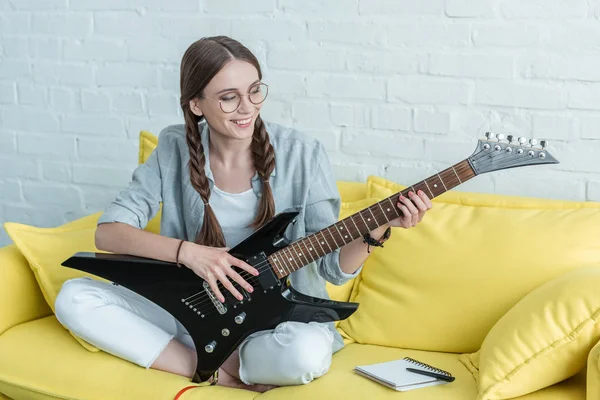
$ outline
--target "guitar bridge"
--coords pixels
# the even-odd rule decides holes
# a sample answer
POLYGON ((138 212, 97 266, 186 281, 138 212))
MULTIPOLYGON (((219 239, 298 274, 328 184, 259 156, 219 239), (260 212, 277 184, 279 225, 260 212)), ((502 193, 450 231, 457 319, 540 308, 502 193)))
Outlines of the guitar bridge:
POLYGON ((227 309, 224 304, 219 301, 214 294, 212 290, 207 282, 203 282, 203 287, 205 291, 213 303, 218 312, 222 315, 226 313, 227 309))

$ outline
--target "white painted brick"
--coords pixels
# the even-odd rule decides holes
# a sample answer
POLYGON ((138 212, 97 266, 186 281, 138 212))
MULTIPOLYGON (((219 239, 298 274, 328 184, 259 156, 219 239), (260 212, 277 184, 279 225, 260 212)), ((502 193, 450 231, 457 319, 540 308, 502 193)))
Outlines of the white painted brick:
POLYGON ((146 94, 146 102, 148 109, 149 114, 154 115, 178 115, 178 111, 180 110, 179 99, 176 95, 168 94, 146 94))
POLYGON ((115 40, 85 39, 83 40, 72 40, 64 41, 63 47, 64 57, 66 60, 87 61, 93 60, 106 62, 115 61, 125 61, 127 54, 127 49, 123 42, 115 40))
POLYGON ((332 127, 333 125, 330 119, 329 106, 327 103, 321 102, 313 102, 315 101, 308 102, 305 101, 301 102, 295 102, 292 106, 292 115, 295 125, 301 128, 322 129, 332 127))
POLYGON ((600 139, 600 117, 588 117, 586 118, 580 118, 579 121, 581 128, 581 139, 600 139))
POLYGON ((0 179, 7 178, 13 179, 22 178, 39 179, 40 175, 39 167, 37 162, 31 159, 25 159, 22 157, 18 157, 15 155, 0 155, 0 179))
POLYGON ((514 78, 514 57, 510 56, 496 55, 472 54, 431 54, 429 64, 429 73, 433 75, 478 78, 514 78))
POLYGON ((63 206, 55 205, 36 205, 34 206, 26 205, 6 204, 4 208, 6 217, 8 221, 16 222, 30 225, 38 227, 55 227, 61 225, 65 222, 62 213, 63 206))
POLYGON ((516 83, 508 81, 481 81, 477 83, 475 91, 475 100, 477 104, 493 105, 497 106, 516 107, 539 109, 561 109, 565 107, 566 103, 565 96, 560 87, 539 84, 523 83, 516 83))
POLYGON ((33 58, 41 59, 62 60, 62 40, 58 38, 50 37, 31 37, 29 45, 30 53, 33 58))
POLYGON ((20 182, 19 181, 5 180, 7 181, 0 180, 0 200, 4 201, 15 202, 21 202, 23 199, 20 182))
POLYGON ((27 79, 31 77, 31 67, 28 62, 22 61, 3 60, 0 63, 0 80, 23 80, 27 79))
POLYGON ((467 82, 444 80, 421 77, 415 77, 397 76, 388 80, 388 92, 387 90, 388 101, 402 101, 410 103, 425 104, 468 104, 470 97, 471 85, 467 82))
POLYGON ((28 38, 24 37, 18 37, 10 36, 12 37, 0 38, 0 48, 2 53, 6 56, 12 58, 29 58, 30 55, 29 42, 28 38))
POLYGON ((53 87, 49 89, 49 104, 51 109, 56 112, 72 112, 81 110, 79 103, 79 94, 72 89, 64 88, 57 88, 53 87))
POLYGON ((124 136, 124 130, 123 121, 118 118, 113 117, 90 115, 85 115, 66 115, 61 118, 61 126, 63 131, 78 134, 100 135, 115 136, 124 136))
POLYGON ((142 4, 147 10, 152 11, 180 12, 186 12, 192 13, 200 11, 200 2, 197 0, 171 0, 167 1, 161 0, 144 0, 142 4))
POLYGON ((327 97, 338 97, 353 99, 385 99, 385 81, 381 79, 375 78, 352 76, 341 76, 317 74, 312 74, 307 76, 307 80, 308 96, 327 97))
POLYGON ((64 157, 67 159, 73 159, 75 154, 75 141, 73 137, 54 135, 43 135, 27 133, 18 133, 17 138, 17 147, 18 153, 26 155, 64 157))
POLYGON ((350 164, 344 162, 339 164, 332 163, 332 168, 335 180, 355 182, 365 182, 368 176, 373 175, 382 175, 379 171, 379 167, 376 165, 350 164))
POLYGON ((34 81, 38 83, 64 85, 84 86, 89 85, 93 78, 93 67, 89 65, 58 64, 49 62, 37 62, 33 64, 33 73, 34 81))
POLYGON ((539 140, 556 140, 567 141, 575 138, 574 120, 572 117, 552 115, 533 115, 533 135, 539 140))
POLYGON ((523 47, 525 48, 534 46, 540 43, 540 29, 537 25, 522 23, 504 23, 500 24, 492 23, 479 23, 472 26, 473 33, 472 34, 474 45, 479 46, 523 47))
POLYGON ((48 103, 47 98, 47 88, 43 87, 39 85, 23 84, 17 84, 17 102, 22 105, 44 106, 48 103))
POLYGON ((0 154, 16 154, 16 136, 15 132, 8 131, 4 130, 0 130, 0 154))
POLYGON ((141 87, 148 88, 156 87, 158 82, 157 72, 156 68, 150 66, 134 65, 124 65, 122 66, 99 66, 96 71, 96 82, 98 86, 125 86, 137 88, 141 87))
POLYGON ((15 85, 11 83, 5 82, 0 82, 0 104, 16 104, 16 94, 15 85))
POLYGON ((371 127, 375 129, 392 130, 402 130, 406 131, 410 130, 412 117, 411 110, 403 106, 393 105, 387 105, 385 106, 376 106, 371 109, 371 127))
POLYGON ((387 38, 386 28, 380 24, 360 22, 316 21, 308 21, 308 36, 311 40, 327 42, 353 44, 382 46, 385 45, 387 38))
POLYGON ((282 101, 274 99, 270 99, 263 104, 260 112, 261 118, 265 121, 281 124, 285 126, 290 126, 293 124, 291 107, 291 103, 287 101, 282 101))
MULTIPOLYGON (((5 11, 11 11, 12 9, 12 5, 11 5, 9 0, 0 0, 0 10, 5 11)), ((0 230, 1 232, 1 228, 0 230)))
POLYGON ((600 181, 589 181, 587 184, 587 193, 586 200, 599 202, 600 200, 600 181))
POLYGON ((443 48, 447 46, 457 47, 465 47, 471 45, 470 32, 470 25, 460 22, 447 23, 442 25, 438 22, 428 22, 400 22, 391 24, 387 30, 386 36, 388 36, 390 46, 422 46, 443 48))
POLYGON ((76 183, 81 183, 104 186, 125 188, 131 180, 133 170, 126 168, 116 168, 112 166, 108 166, 104 165, 100 166, 92 166, 85 164, 87 165, 74 165, 73 170, 73 181, 76 183))
POLYGON ((137 161, 138 151, 138 142, 134 140, 123 137, 122 139, 104 139, 100 140, 89 138, 77 138, 77 150, 81 159, 88 160, 106 160, 117 161, 122 163, 133 164, 137 161))
POLYGON ((127 119, 126 124, 126 129, 127 137, 131 139, 138 139, 141 130, 146 130, 151 132, 157 136, 161 130, 170 125, 184 124, 183 117, 177 116, 171 116, 151 115, 142 117, 136 116, 132 116, 127 119))
POLYGON ((74 1, 71 1, 69 5, 70 9, 78 11, 111 11, 136 10, 141 3, 137 0, 104 0, 100 2, 96 0, 78 0, 74 1))
POLYGON ((505 110, 491 109, 487 116, 489 128, 479 132, 479 138, 484 138, 484 132, 490 131, 494 133, 502 133, 506 135, 512 135, 516 137, 523 136, 531 137, 533 129, 531 125, 531 121, 528 114, 511 112, 511 110, 505 110))
POLYGON ((169 39, 153 38, 147 37, 149 38, 132 39, 127 41, 127 60, 144 62, 169 63, 180 63, 183 55, 189 44, 169 39))
POLYGON ((43 10, 65 10, 67 7, 67 0, 13 0, 11 3, 15 10, 21 10, 19 11, 27 10, 36 12, 43 10))
POLYGON ((600 64, 600 57, 596 56, 579 57, 571 55, 565 56, 538 57, 531 66, 531 76, 535 78, 547 78, 565 80, 596 81, 600 81, 600 69, 596 67, 600 64))
POLYGON ((305 75, 301 73, 282 71, 276 71, 272 69, 265 73, 262 81, 269 85, 268 94, 268 99, 275 97, 279 99, 288 100, 300 96, 305 96, 307 90, 306 88, 305 75))
POLYGON ((488 0, 446 0, 446 6, 445 10, 448 17, 462 17, 466 18, 487 17, 491 17, 495 15, 494 5, 492 1, 488 0))
POLYGON ((472 154, 475 147, 475 141, 469 141, 465 139, 456 139, 449 137, 428 139, 424 142, 425 149, 423 161, 437 162, 445 164, 444 169, 461 161, 467 158, 472 154))
POLYGON ((46 160, 41 160, 40 165, 42 173, 42 178, 49 181, 63 183, 70 183, 72 179, 72 175, 70 163, 66 162, 58 162, 46 160))
POLYGON ((359 10, 361 15, 398 15, 403 16, 434 15, 441 15, 444 8, 444 0, 413 1, 411 0, 360 0, 359 10))
POLYGON ((327 130, 319 129, 312 129, 298 128, 303 133, 320 141, 324 147, 326 151, 331 152, 336 151, 339 147, 339 141, 340 131, 333 129, 325 129, 327 130))
POLYGON ((538 19, 542 20, 551 19, 560 19, 561 21, 568 18, 586 18, 588 11, 587 1, 583 0, 554 1, 540 0, 529 0, 525 2, 518 0, 506 0, 499 3, 501 14, 508 19, 538 19))
POLYGON ((0 14, 0 34, 6 34, 10 35, 17 34, 29 34, 31 31, 31 14, 28 12, 12 12, 10 13, 4 13, 0 14))
POLYGON ((255 0, 250 2, 245 0, 221 0, 219 1, 209 1, 205 2, 205 11, 209 14, 222 14, 226 15, 239 14, 270 14, 274 13, 276 7, 275 0, 255 0))
POLYGON ((361 49, 359 50, 347 50, 346 61, 346 66, 349 71, 356 71, 370 73, 383 73, 406 74, 418 72, 420 63, 423 56, 402 49, 386 50, 369 50, 361 49))
POLYGON ((85 112, 106 112, 110 110, 110 97, 104 92, 99 92, 87 90, 82 90, 81 95, 82 110, 85 112))
POLYGON ((68 209, 74 207, 81 207, 80 191, 75 188, 66 185, 43 182, 24 181, 23 184, 23 195, 25 200, 33 205, 51 205, 60 206, 68 209))
POLYGON ((93 30, 95 35, 102 36, 115 36, 119 38, 126 37, 138 37, 141 32, 148 32, 148 24, 154 22, 136 12, 122 11, 117 13, 96 13, 94 16, 93 30))
POLYGON ((307 30, 305 24, 290 20, 282 19, 261 18, 257 19, 245 19, 237 23, 232 23, 232 35, 236 38, 243 38, 243 41, 255 40, 286 41, 299 41, 307 39, 307 30))
POLYGON ((395 133, 364 130, 358 130, 360 131, 346 132, 342 136, 342 148, 345 153, 365 156, 387 156, 396 159, 401 158, 412 159, 416 159, 421 157, 423 153, 423 141, 413 137, 409 137, 395 133))
POLYGON ((591 84, 575 84, 567 86, 568 92, 568 102, 567 104, 569 108, 577 109, 600 110, 600 83, 595 83, 591 84))
POLYGON ((369 108, 356 104, 330 104, 330 118, 334 125, 344 127, 349 127, 366 128, 370 126, 370 118, 369 114, 370 112, 369 108))
POLYGON ((343 49, 337 49, 334 47, 300 46, 291 44, 287 45, 282 45, 276 44, 269 49, 267 61, 268 65, 273 68, 297 70, 324 71, 340 71, 344 70, 345 59, 343 49))
POLYGON ((180 86, 180 73, 179 69, 174 69, 158 68, 159 76, 160 88, 168 90, 179 90, 180 86))
POLYGON ((115 188, 99 187, 85 185, 83 192, 83 201, 84 209, 92 211, 89 212, 103 211, 118 195, 119 189, 115 188))
POLYGON ((92 29, 92 18, 91 14, 85 14, 81 13, 73 14, 50 14, 52 13, 37 14, 33 13, 32 16, 32 32, 38 34, 54 36, 85 36, 91 33, 92 29))
POLYGON ((35 131, 40 132, 57 132, 59 127, 58 118, 54 115, 46 111, 22 106, 6 106, 1 108, 0 109, 0 119, 4 128, 19 130, 35 131))
POLYGON ((424 109, 420 109, 416 108, 414 112, 414 130, 417 132, 446 134, 450 131, 451 125, 451 114, 447 112, 424 109))
POLYGON ((550 151, 560 163, 552 168, 567 171, 573 171, 573 166, 577 166, 577 172, 587 172, 600 173, 600 164, 598 161, 598 154, 600 154, 600 142, 593 140, 574 140, 568 143, 555 141, 551 146, 550 151))
POLYGON ((187 46, 203 37, 209 37, 222 35, 231 36, 231 26, 232 22, 230 18, 210 17, 193 15, 187 16, 170 16, 161 18, 159 23, 161 34, 165 38, 178 40, 189 39, 187 46))
POLYGON ((135 93, 118 92, 114 93, 111 93, 111 102, 112 104, 111 109, 116 112, 126 114, 134 114, 143 112, 142 97, 141 93, 135 93))
POLYGON ((358 15, 358 0, 338 0, 334 2, 327 0, 312 0, 308 2, 301 2, 294 0, 279 0, 279 8, 286 14, 296 14, 310 16, 318 15, 319 16, 332 16, 336 17, 343 16, 353 16, 358 15))

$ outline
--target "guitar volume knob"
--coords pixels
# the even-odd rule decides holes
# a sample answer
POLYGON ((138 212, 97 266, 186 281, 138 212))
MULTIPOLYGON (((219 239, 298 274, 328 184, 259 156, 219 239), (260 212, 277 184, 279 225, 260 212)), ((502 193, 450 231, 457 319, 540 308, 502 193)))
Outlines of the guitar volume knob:
POLYGON ((236 324, 242 324, 244 321, 247 313, 243 312, 235 316, 234 320, 236 324))
POLYGON ((210 353, 212 353, 213 352, 215 348, 217 343, 214 340, 205 346, 205 352, 210 353))

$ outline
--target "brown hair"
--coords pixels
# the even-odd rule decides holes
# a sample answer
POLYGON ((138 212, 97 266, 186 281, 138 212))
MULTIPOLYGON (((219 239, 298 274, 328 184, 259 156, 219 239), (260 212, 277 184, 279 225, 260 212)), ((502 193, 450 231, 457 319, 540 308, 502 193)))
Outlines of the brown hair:
MULTIPOLYGON (((181 106, 185 120, 186 140, 189 148, 190 156, 189 168, 190 172, 191 184, 201 197, 205 206, 204 218, 201 230, 195 239, 196 243, 208 246, 225 247, 225 241, 222 229, 209 203, 210 193, 209 183, 204 170, 206 159, 200 135, 198 124, 204 117, 195 115, 190 109, 189 102, 194 99, 202 97, 204 89, 212 79, 229 61, 236 59, 248 62, 256 68, 260 79, 262 79, 262 74, 259 63, 251 51, 237 41, 225 36, 215 36, 201 39, 193 43, 185 52, 182 59, 180 72, 181 106)), ((275 166, 275 160, 274 151, 261 118, 258 115, 254 128, 251 149, 253 155, 254 165, 263 185, 263 191, 260 201, 258 213, 251 226, 258 228, 273 217, 275 208, 273 195, 269 182, 270 176, 275 166)))

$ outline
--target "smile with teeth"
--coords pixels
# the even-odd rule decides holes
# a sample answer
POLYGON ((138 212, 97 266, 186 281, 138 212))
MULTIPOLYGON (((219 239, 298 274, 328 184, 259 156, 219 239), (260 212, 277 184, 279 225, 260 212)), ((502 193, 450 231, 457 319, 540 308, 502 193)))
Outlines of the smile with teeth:
POLYGON ((252 119, 252 117, 250 117, 250 118, 242 120, 230 120, 234 123, 238 125, 246 125, 250 123, 252 119))

